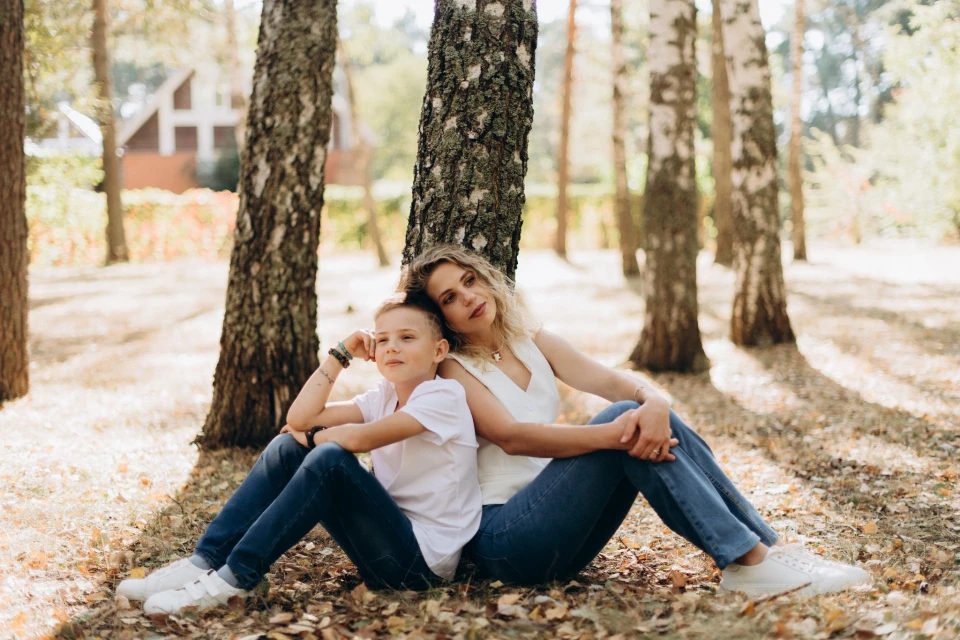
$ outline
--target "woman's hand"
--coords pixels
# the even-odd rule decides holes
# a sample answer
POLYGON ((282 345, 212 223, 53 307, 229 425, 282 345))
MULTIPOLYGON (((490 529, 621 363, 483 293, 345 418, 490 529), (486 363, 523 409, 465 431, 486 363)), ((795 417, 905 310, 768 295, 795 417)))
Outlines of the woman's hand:
POLYGON ((293 436, 296 441, 300 444, 305 447, 307 446, 307 433, 302 431, 294 430, 288 423, 281 429, 280 434, 288 433, 293 436))
POLYGON ((637 409, 624 413, 613 422, 624 428, 620 443, 628 443, 636 437, 639 429, 639 436, 629 451, 630 455, 635 458, 657 462, 676 459, 669 451, 670 447, 679 444, 677 440, 671 437, 669 404, 663 398, 651 397, 637 409))
POLYGON ((375 351, 376 343, 374 331, 368 330, 358 330, 343 340, 343 344, 349 352, 351 356, 367 361, 371 361, 375 359, 375 351))

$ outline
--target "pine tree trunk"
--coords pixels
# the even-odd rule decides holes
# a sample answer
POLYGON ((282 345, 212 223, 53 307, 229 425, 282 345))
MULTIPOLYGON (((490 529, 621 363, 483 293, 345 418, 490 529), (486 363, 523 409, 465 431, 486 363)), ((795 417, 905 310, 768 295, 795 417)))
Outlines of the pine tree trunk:
POLYGON ((636 225, 631 214, 630 199, 627 177, 625 144, 626 130, 624 111, 624 101, 627 83, 627 71, 622 42, 623 30, 622 0, 610 0, 613 80, 613 97, 612 102, 613 118, 613 147, 615 182, 615 208, 620 241, 623 274, 628 277, 639 275, 639 268, 636 255, 638 247, 636 225))
POLYGON ((28 279, 27 222, 25 212, 26 186, 24 148, 25 121, 24 86, 24 0, 9 0, 0 5, 0 74, 4 87, 0 94, 0 403, 26 395, 29 390, 28 317, 28 279))
POLYGON ((358 98, 356 94, 351 65, 341 41, 338 38, 338 50, 346 81, 351 120, 351 136, 357 170, 361 177, 363 192, 363 205, 367 215, 368 231, 373 245, 377 255, 380 267, 389 266, 390 262, 382 242, 373 194, 373 182, 370 170, 372 162, 373 150, 371 146, 363 136, 358 105, 358 98))
POLYGON ((711 127, 711 136, 713 143, 713 155, 712 172, 715 184, 715 198, 713 208, 713 220, 717 230, 715 262, 730 267, 733 263, 733 227, 731 194, 732 190, 731 177, 732 166, 731 149, 730 93, 726 68, 726 58, 724 48, 720 0, 713 0, 712 33, 712 62, 711 103, 713 115, 711 127))
POLYGON ((648 57, 650 68, 650 120, 648 144, 648 164, 644 205, 645 287, 645 318, 640 340, 629 358, 638 365, 653 370, 700 371, 708 367, 699 332, 696 267, 697 249, 697 199, 694 140, 697 68, 695 56, 696 12, 693 0, 651 0, 648 57))
POLYGON ((568 195, 567 191, 569 180, 569 147, 574 58, 575 54, 576 26, 576 12, 577 0, 569 0, 567 34, 567 42, 564 60, 564 72, 561 90, 561 125, 559 155, 557 213, 557 223, 555 243, 555 250, 558 255, 565 258, 567 254, 566 242, 569 211, 568 195))
POLYGON ((112 97, 112 85, 109 69, 109 57, 107 45, 108 19, 106 8, 106 0, 93 0, 94 19, 91 39, 92 43, 94 74, 95 82, 98 88, 98 114, 102 136, 103 150, 102 159, 104 175, 103 186, 107 204, 106 251, 106 264, 124 262, 129 259, 123 223, 123 210, 120 192, 120 166, 116 151, 116 138, 112 97))
POLYGON ((428 54, 428 80, 421 113, 417 162, 415 166, 411 208, 403 259, 405 264, 434 243, 453 242, 481 254, 512 278, 516 270, 524 199, 524 178, 527 167, 527 144, 533 117, 532 89, 534 80, 537 27, 536 5, 529 0, 504 0, 494 3, 483 0, 437 0, 428 54))
POLYGON ((779 234, 777 153, 773 115, 770 76, 763 26, 760 21, 757 0, 721 0, 724 40, 731 97, 733 214, 734 228, 734 267, 736 283, 731 324, 731 339, 735 344, 763 346, 795 340, 787 313, 779 234))
POLYGON ((802 61, 805 32, 804 0, 795 0, 795 29, 791 52, 793 65, 793 86, 791 110, 791 132, 788 163, 788 182, 791 199, 792 236, 794 260, 807 260, 805 237, 803 186, 801 165, 802 159, 802 123, 800 110, 802 94, 802 61))
POLYGON ((236 29, 236 15, 234 0, 224 0, 224 6, 227 37, 228 59, 230 82, 230 105, 232 109, 239 109, 244 111, 235 126, 235 134, 238 152, 243 148, 246 124, 246 98, 243 86, 237 34, 236 29))
POLYGON ((324 168, 330 131, 332 87, 337 31, 335 0, 266 0, 263 5, 257 57, 239 184, 240 199, 229 276, 219 362, 216 368, 212 406, 198 441, 203 447, 260 446, 269 441, 284 424, 286 413, 297 392, 319 364, 318 355, 316 283, 320 217, 323 202, 324 168))

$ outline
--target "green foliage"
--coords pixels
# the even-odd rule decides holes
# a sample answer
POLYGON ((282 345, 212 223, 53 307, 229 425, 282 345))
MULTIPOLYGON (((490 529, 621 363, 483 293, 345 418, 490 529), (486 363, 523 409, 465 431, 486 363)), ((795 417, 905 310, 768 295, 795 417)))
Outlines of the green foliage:
POLYGON ((238 150, 234 146, 220 151, 215 161, 204 164, 197 164, 196 179, 199 187, 217 191, 227 191, 236 192, 238 187, 240 166, 240 158, 238 150))

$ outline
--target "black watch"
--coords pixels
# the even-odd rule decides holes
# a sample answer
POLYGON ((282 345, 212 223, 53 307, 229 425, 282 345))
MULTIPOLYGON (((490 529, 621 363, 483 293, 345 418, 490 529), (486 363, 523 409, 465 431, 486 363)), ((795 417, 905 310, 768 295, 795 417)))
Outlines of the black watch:
POLYGON ((307 432, 307 445, 308 450, 312 450, 317 446, 314 439, 316 433, 325 429, 325 427, 321 426, 315 426, 307 432))

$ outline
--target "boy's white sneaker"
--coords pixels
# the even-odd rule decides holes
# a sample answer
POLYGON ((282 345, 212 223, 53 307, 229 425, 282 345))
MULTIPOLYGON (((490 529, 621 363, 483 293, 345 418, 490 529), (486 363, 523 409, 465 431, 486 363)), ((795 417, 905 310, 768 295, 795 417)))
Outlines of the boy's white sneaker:
POLYGON ((745 593, 749 598, 759 598, 794 591, 802 597, 841 591, 870 579, 869 575, 861 569, 846 565, 839 567, 810 555, 799 545, 789 545, 782 547, 774 547, 769 550, 765 559, 759 565, 745 566, 733 563, 722 571, 721 589, 745 593))
POLYGON ((252 592, 233 587, 219 576, 216 571, 210 570, 201 574, 197 579, 178 588, 167 590, 153 595, 144 604, 143 609, 146 614, 175 614, 187 607, 195 607, 200 611, 225 604, 231 597, 236 596, 245 599, 252 592))
POLYGON ((207 571, 196 566, 185 558, 156 570, 144 578, 123 580, 116 589, 116 595, 125 597, 129 600, 145 600, 157 593, 179 587, 194 580, 207 571))

